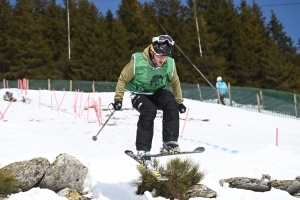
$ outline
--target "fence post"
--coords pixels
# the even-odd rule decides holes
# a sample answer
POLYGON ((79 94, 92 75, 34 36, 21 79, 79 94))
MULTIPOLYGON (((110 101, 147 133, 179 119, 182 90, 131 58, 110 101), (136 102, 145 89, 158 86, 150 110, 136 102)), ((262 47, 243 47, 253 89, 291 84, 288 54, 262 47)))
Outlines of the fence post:
POLYGON ((216 89, 218 101, 218 104, 222 104, 220 97, 220 94, 219 89, 216 89))
POLYGON ((27 90, 31 89, 29 87, 29 79, 25 80, 27 81, 27 90))
POLYGON ((228 83, 228 92, 230 101, 230 105, 233 106, 232 102, 231 93, 231 89, 230 91, 231 86, 230 88, 230 83, 228 83))
POLYGON ((51 90, 51 83, 49 78, 48 81, 48 90, 51 90))
POLYGON ((95 91, 94 82, 93 80, 92 87, 92 93, 96 92, 95 91))
POLYGON ((256 94, 257 98, 258 108, 258 112, 261 113, 260 101, 259 94, 256 94))
POLYGON ((72 90, 72 80, 70 80, 70 93, 72 90))
POLYGON ((297 101, 296 94, 294 94, 294 101, 295 107, 295 111, 296 119, 298 115, 297 114, 297 101))
POLYGON ((3 79, 3 88, 6 88, 5 81, 5 79, 3 79))
POLYGON ((262 111, 263 109, 263 105, 264 107, 263 100, 263 95, 261 89, 260 92, 260 101, 262 111))
POLYGON ((200 101, 203 101, 202 95, 201 91, 200 86, 201 85, 197 84, 200 98, 200 101))

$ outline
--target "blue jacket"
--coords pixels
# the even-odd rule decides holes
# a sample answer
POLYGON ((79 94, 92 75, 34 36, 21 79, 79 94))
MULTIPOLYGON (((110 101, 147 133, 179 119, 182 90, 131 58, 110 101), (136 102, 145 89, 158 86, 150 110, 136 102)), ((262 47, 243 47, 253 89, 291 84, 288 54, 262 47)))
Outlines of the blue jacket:
POLYGON ((223 95, 227 93, 228 91, 227 84, 226 83, 222 81, 218 81, 216 84, 216 87, 219 91, 221 95, 223 95))

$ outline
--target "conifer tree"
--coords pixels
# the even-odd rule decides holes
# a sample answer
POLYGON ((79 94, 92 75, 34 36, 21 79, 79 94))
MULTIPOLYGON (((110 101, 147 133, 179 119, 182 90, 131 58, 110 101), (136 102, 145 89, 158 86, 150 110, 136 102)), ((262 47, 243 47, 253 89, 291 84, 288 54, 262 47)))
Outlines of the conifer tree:
POLYGON ((2 11, 0 15, 0 29, 1 33, 0 40, 0 77, 6 77, 3 75, 9 72, 9 68, 10 62, 9 56, 7 53, 9 50, 9 46, 8 42, 9 36, 8 27, 11 20, 12 10, 12 8, 8 0, 0 0, 0 4, 1 10, 2 11))
MULTIPOLYGON (((284 27, 278 20, 274 11, 271 11, 271 18, 266 27, 268 33, 270 38, 274 41, 276 45, 275 49, 279 52, 277 55, 272 61, 276 60, 276 62, 272 62, 273 66, 272 73, 277 72, 276 76, 272 76, 276 80, 274 84, 269 84, 268 87, 273 89, 290 90, 293 88, 298 87, 294 84, 297 79, 294 75, 299 73, 299 67, 295 66, 295 63, 297 66, 297 58, 296 49, 293 45, 292 39, 285 34, 287 33, 283 31, 284 27)), ((264 80, 268 80, 267 76, 264 80)))
POLYGON ((220 75, 228 82, 235 86, 242 86, 275 89, 294 92, 299 92, 300 60, 300 40, 294 47, 292 39, 284 31, 284 25, 277 19, 276 14, 272 11, 270 20, 265 26, 265 19, 259 6, 254 1, 250 7, 246 0, 242 0, 238 7, 234 6, 233 0, 187 0, 187 6, 183 5, 181 0, 154 0, 141 3, 137 0, 122 0, 115 17, 109 9, 105 17, 90 0, 63 0, 63 5, 57 5, 55 0, 17 0, 15 6, 11 6, 9 0, 0 0, 0 76, 6 79, 16 79, 25 77, 29 79, 61 79, 108 81, 117 81, 120 73, 131 58, 131 54, 138 51, 143 51, 151 42, 152 37, 168 33, 176 42, 171 55, 176 61, 176 66, 181 82, 207 84, 206 80, 192 67, 194 63, 211 83, 215 83, 215 78, 220 75), (67 13, 70 17, 70 25, 71 52, 69 60, 68 27, 67 13), (197 18, 202 52, 201 58, 196 23, 197 18), (67 1, 69 5, 69 13, 67 9, 67 1))
POLYGON ((267 24, 267 30, 269 35, 278 45, 278 47, 283 54, 294 54, 296 53, 296 49, 297 48, 293 47, 293 41, 290 37, 286 35, 286 32, 284 32, 284 26, 279 21, 276 16, 276 15, 272 9, 271 14, 271 18, 269 22, 267 24))
POLYGON ((87 0, 82 0, 77 2, 72 2, 71 6, 72 10, 71 14, 72 14, 71 32, 72 40, 72 57, 70 65, 70 71, 69 76, 74 80, 94 80, 95 70, 94 56, 93 52, 98 42, 97 36, 99 32, 99 27, 97 26, 98 16, 98 10, 95 5, 87 0))
POLYGON ((44 7, 40 7, 40 10, 36 9, 36 5, 29 0, 18 0, 12 16, 12 21, 9 25, 9 52, 13 55, 9 58, 13 61, 11 61, 9 73, 6 75, 14 79, 23 78, 33 78, 37 71, 44 70, 39 67, 45 66, 48 49, 44 42, 42 35, 42 31, 43 27, 41 23, 39 23, 37 18, 34 17, 39 17, 39 12, 43 12, 44 7))
MULTIPOLYGON (((155 0, 151 4, 154 9, 157 16, 158 23, 159 29, 159 35, 164 34, 168 34, 174 39, 175 43, 182 51, 186 53, 188 42, 186 39, 189 37, 186 35, 187 31, 185 29, 185 17, 188 10, 185 6, 183 6, 179 0, 174 0, 170 1, 166 0, 155 0)), ((180 80, 182 82, 195 82, 194 79, 195 77, 190 73, 191 71, 195 72, 191 67, 189 71, 187 68, 188 61, 182 56, 180 50, 173 46, 172 51, 172 55, 176 62, 177 73, 179 74, 180 80)))
POLYGON ((271 45, 269 40, 267 36, 266 30, 264 26, 264 18, 260 9, 257 4, 253 3, 252 7, 248 6, 245 0, 243 0, 239 8, 240 10, 239 16, 241 24, 239 37, 233 47, 234 53, 233 60, 236 72, 234 75, 237 80, 237 83, 241 86, 245 86, 262 87, 262 83, 263 69, 270 64, 271 45))
POLYGON ((43 23, 46 28, 43 31, 43 36, 49 49, 48 55, 48 59, 47 70, 43 72, 44 74, 44 78, 40 77, 40 79, 55 79, 59 80, 64 79, 70 79, 67 75, 68 67, 68 37, 67 18, 66 9, 56 5, 55 0, 51 0, 47 6, 47 8, 44 13, 43 20, 46 23, 43 23))
POLYGON ((104 41, 103 45, 105 47, 101 53, 102 60, 101 64, 101 68, 98 69, 103 78, 102 79, 106 81, 114 81, 116 82, 121 72, 124 67, 129 61, 131 57, 130 46, 127 39, 128 35, 125 28, 119 19, 113 17, 111 11, 107 12, 105 20, 106 24, 104 28, 105 32, 103 37, 104 41))
POLYGON ((141 3, 136 0, 122 0, 118 10, 117 11, 118 18, 120 19, 123 26, 127 32, 127 34, 128 34, 126 38, 129 45, 129 51, 134 52, 139 51, 144 47, 145 43, 145 42, 149 39, 144 37, 144 27, 145 17, 143 14, 142 6, 141 3))
POLYGON ((209 2, 205 1, 201 1, 199 12, 204 13, 204 23, 206 33, 203 39, 203 48, 204 54, 207 58, 207 62, 203 64, 205 64, 209 80, 215 84, 216 76, 222 76, 229 81, 234 81, 229 78, 234 76, 229 75, 230 70, 227 70, 227 68, 231 68, 232 62, 231 63, 232 55, 232 49, 231 47, 235 37, 238 33, 239 24, 238 20, 238 16, 233 3, 230 1, 214 0, 209 2))

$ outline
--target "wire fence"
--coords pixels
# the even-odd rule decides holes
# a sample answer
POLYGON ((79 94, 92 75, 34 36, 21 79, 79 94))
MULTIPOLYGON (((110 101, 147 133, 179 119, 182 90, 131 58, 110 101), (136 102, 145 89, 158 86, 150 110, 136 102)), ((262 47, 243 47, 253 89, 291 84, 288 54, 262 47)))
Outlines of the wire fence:
MULTIPOLYGON (((229 84, 229 90, 225 97, 225 105, 239 108, 251 111, 253 111, 285 118, 300 119, 300 94, 295 94, 287 92, 275 90, 255 88, 239 87, 231 87, 229 84)), ((0 88, 4 89, 7 88, 15 88, 26 87, 27 89, 38 90, 76 91, 77 90, 84 92, 114 92, 116 87, 117 82, 107 82, 85 81, 59 80, 26 80, 26 86, 23 85, 25 81, 19 80, 5 80, 5 79, 0 82, 0 88)), ((182 90, 184 98, 210 103, 218 103, 219 96, 217 90, 209 86, 202 86, 195 84, 189 84, 181 83, 182 90)))

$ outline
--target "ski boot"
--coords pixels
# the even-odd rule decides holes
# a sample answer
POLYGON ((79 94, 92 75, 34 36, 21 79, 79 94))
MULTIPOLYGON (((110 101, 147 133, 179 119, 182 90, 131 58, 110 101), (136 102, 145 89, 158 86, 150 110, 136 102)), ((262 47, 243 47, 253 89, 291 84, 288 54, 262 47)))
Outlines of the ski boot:
POLYGON ((138 159, 139 157, 140 161, 141 159, 145 167, 152 167, 151 155, 149 151, 142 150, 138 150, 137 153, 138 159))
POLYGON ((162 153, 160 154, 170 154, 178 152, 180 152, 180 150, 178 142, 174 141, 166 141, 168 142, 164 142, 160 152, 162 153))

